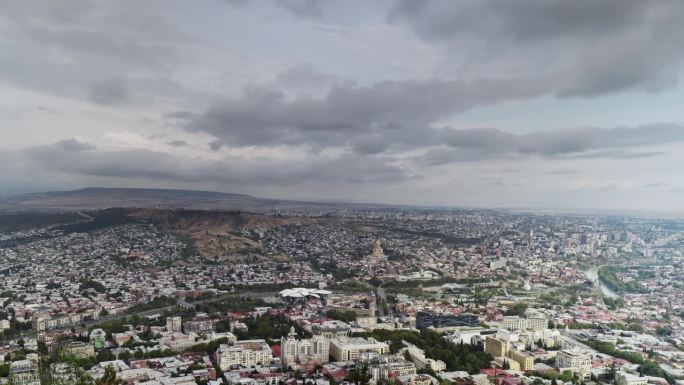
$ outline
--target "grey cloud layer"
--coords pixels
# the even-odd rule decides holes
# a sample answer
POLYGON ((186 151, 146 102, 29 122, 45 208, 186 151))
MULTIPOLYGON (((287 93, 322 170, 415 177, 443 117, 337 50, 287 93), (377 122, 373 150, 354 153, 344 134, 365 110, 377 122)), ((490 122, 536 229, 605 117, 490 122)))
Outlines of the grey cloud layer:
POLYGON ((217 160, 172 155, 168 153, 148 150, 100 150, 89 144, 73 139, 69 139, 49 145, 32 148, 24 152, 32 159, 48 169, 71 174, 119 178, 139 178, 151 180, 173 180, 187 182, 214 182, 228 185, 241 183, 262 184, 266 183, 295 184, 306 182, 329 183, 365 183, 374 181, 393 182, 415 178, 403 170, 388 163, 386 159, 375 157, 342 156, 334 157, 308 157, 300 161, 284 162, 269 158, 257 157, 247 159, 236 156, 227 156, 217 160))
POLYGON ((288 99, 281 91, 261 89, 247 89, 242 98, 227 100, 210 108, 198 117, 182 112, 176 113, 173 117, 188 118, 184 125, 187 130, 208 133, 227 144, 233 146, 288 144, 293 145, 306 144, 315 147, 341 147, 347 145, 362 153, 382 152, 389 146, 395 144, 415 145, 424 142, 424 128, 437 119, 481 105, 487 105, 502 100, 528 97, 538 93, 537 83, 531 81, 513 80, 497 81, 482 79, 469 82, 433 80, 423 81, 387 81, 368 86, 334 85, 325 96, 320 98, 302 98, 288 99))
POLYGON ((455 70, 471 73, 482 71, 501 74, 520 73, 541 73, 553 81, 548 85, 550 93, 560 96, 593 96, 630 89, 656 90, 676 83, 684 53, 681 49, 681 37, 684 32, 684 26, 681 22, 684 12, 684 3, 675 0, 645 1, 632 0, 580 1, 551 0, 547 1, 526 0, 516 1, 497 0, 475 1, 431 1, 399 0, 389 14, 389 21, 408 24, 421 37, 459 55, 466 53, 467 59, 461 62, 454 61, 455 70))
MULTIPOLYGON (((537 92, 534 82, 517 83, 490 81, 463 82, 431 80, 422 82, 384 82, 369 87, 353 86, 334 86, 328 94, 320 98, 286 98, 284 94, 276 91, 260 89, 248 89, 241 99, 231 99, 215 105, 199 116, 182 111, 171 116, 180 120, 181 127, 193 132, 203 132, 215 137, 214 150, 221 144, 236 147, 250 146, 305 145, 315 150, 326 148, 350 148, 360 154, 374 154, 432 147, 442 145, 461 150, 450 157, 454 160, 470 160, 496 157, 507 154, 556 156, 605 149, 660 145, 684 140, 684 128, 678 124, 654 124, 635 127, 550 129, 522 135, 511 133, 495 128, 457 129, 436 126, 436 122, 458 111, 463 111, 478 105, 537 92)), ((599 157, 631 156, 629 152, 620 152, 609 155, 592 155, 599 157)), ((439 156, 433 155, 435 160, 448 158, 446 150, 439 150, 439 156)))

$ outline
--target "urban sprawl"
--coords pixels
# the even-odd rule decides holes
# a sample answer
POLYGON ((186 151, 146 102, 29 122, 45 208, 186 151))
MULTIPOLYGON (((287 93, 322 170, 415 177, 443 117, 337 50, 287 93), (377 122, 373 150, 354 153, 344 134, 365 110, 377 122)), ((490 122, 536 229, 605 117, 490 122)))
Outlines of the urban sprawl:
POLYGON ((247 223, 217 234, 216 228, 192 229, 194 238, 183 236, 171 226, 140 219, 88 227, 98 221, 99 212, 79 213, 73 227, 53 225, 25 227, 0 231, 0 384, 259 385, 297 385, 374 384, 437 385, 684 384, 684 268, 682 252, 684 225, 676 220, 587 215, 524 213, 482 210, 405 209, 272 212, 264 215, 269 221, 247 223))

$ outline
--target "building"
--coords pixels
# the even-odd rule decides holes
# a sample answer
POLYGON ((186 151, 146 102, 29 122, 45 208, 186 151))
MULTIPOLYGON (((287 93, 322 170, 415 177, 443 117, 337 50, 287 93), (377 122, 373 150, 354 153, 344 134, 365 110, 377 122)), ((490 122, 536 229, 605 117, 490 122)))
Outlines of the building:
POLYGON ((318 335, 310 339, 304 339, 298 340, 293 326, 287 337, 281 338, 281 359, 283 367, 297 363, 315 363, 319 364, 328 362, 330 353, 330 340, 322 336, 318 335))
POLYGON ((647 377, 642 377, 628 373, 624 372, 618 372, 615 376, 615 381, 616 385, 647 385, 648 381, 647 377))
POLYGON ((238 341, 232 346, 225 344, 220 345, 217 352, 219 365, 220 369, 225 371, 234 366, 250 367, 258 365, 268 365, 272 360, 273 356, 270 348, 266 341, 262 340, 248 340, 238 341))
POLYGON ((490 261, 488 264, 490 270, 496 270, 504 268, 507 264, 507 260, 505 259, 498 259, 496 260, 490 261))
POLYGON ((418 370, 426 369, 428 368, 437 373, 441 372, 446 370, 446 363, 440 360, 436 360, 432 359, 426 357, 424 351, 414 346, 410 346, 406 349, 411 358, 411 360, 415 365, 418 370))
POLYGON ((175 333, 180 333, 182 330, 182 321, 181 317, 176 316, 174 317, 167 317, 166 322, 166 328, 168 332, 175 333))
POLYGON ((457 315, 428 312, 419 311, 416 315, 416 326, 418 329, 431 328, 460 327, 476 327, 480 325, 480 321, 474 314, 466 313, 457 315))
POLYGON ((490 354, 494 357, 506 357, 511 345, 509 341, 495 336, 486 336, 485 341, 485 351, 490 354))
POLYGON ((534 369, 534 359, 535 357, 531 354, 524 352, 516 350, 510 350, 508 356, 512 360, 516 361, 520 365, 520 370, 525 371, 529 371, 534 369))
POLYGON ((183 328, 186 333, 205 333, 210 332, 214 330, 214 326, 211 320, 195 320, 189 321, 184 323, 183 328))
POLYGON ((86 358, 95 357, 95 350, 93 345, 82 342, 71 342, 66 344, 62 347, 62 351, 67 354, 73 357, 78 358, 86 358))
POLYGON ((541 315, 536 315, 531 317, 523 318, 516 316, 504 316, 502 322, 502 326, 507 329, 513 331, 520 331, 531 330, 535 331, 548 329, 548 319, 541 315))
POLYGON ((371 351, 380 354, 387 354, 389 351, 389 345, 383 342, 379 342, 373 338, 369 338, 355 337, 357 338, 334 339, 330 341, 330 354, 335 361, 349 361, 357 359, 361 353, 371 351))
POLYGON ((102 309, 94 309, 81 313, 76 313, 54 318, 47 316, 40 315, 33 318, 33 326, 36 332, 40 332, 57 329, 65 328, 77 325, 83 323, 87 318, 91 319, 95 319, 99 318, 100 310, 102 309))
POLYGON ((576 348, 559 351, 556 357, 555 364, 559 371, 570 370, 574 373, 584 376, 588 375, 591 369, 591 357, 586 353, 576 348))
POLYGON ((10 364, 10 369, 14 385, 40 385, 39 370, 38 366, 35 361, 29 359, 23 360, 15 361, 10 364))
POLYGON ((335 339, 343 339, 348 338, 351 334, 351 326, 345 322, 334 320, 336 321, 330 321, 324 322, 320 324, 316 324, 312 326, 312 330, 314 335, 320 335, 330 340, 335 339))

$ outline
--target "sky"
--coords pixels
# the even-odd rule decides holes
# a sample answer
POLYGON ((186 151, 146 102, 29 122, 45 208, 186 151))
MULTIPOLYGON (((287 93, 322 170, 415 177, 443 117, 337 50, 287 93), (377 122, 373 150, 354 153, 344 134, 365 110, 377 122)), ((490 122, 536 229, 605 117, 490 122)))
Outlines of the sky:
POLYGON ((0 0, 0 194, 74 189, 91 186, 176 188, 244 193, 262 197, 311 200, 447 206, 674 211, 684 211, 684 87, 679 80, 684 71, 684 2, 625 0, 477 0, 347 0, 109 0, 0 0))

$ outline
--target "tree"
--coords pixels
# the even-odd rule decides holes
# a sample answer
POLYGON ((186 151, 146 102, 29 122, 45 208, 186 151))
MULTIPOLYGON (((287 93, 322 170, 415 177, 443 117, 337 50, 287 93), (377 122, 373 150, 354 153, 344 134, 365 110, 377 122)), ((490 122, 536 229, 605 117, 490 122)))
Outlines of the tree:
POLYGON ((573 372, 570 370, 564 370, 559 377, 559 379, 563 382, 567 382, 572 380, 573 378, 573 372))
POLYGON ((124 381, 117 378, 117 373, 115 369, 112 365, 108 365, 105 369, 105 372, 101 379, 96 381, 96 385, 123 385, 124 381))
POLYGON ((364 365, 360 368, 357 366, 350 372, 346 380, 354 383, 357 385, 367 385, 371 377, 367 365, 364 365))
POLYGON ((557 378, 553 378, 551 381, 551 385, 558 385, 558 383, 556 379, 557 378))

